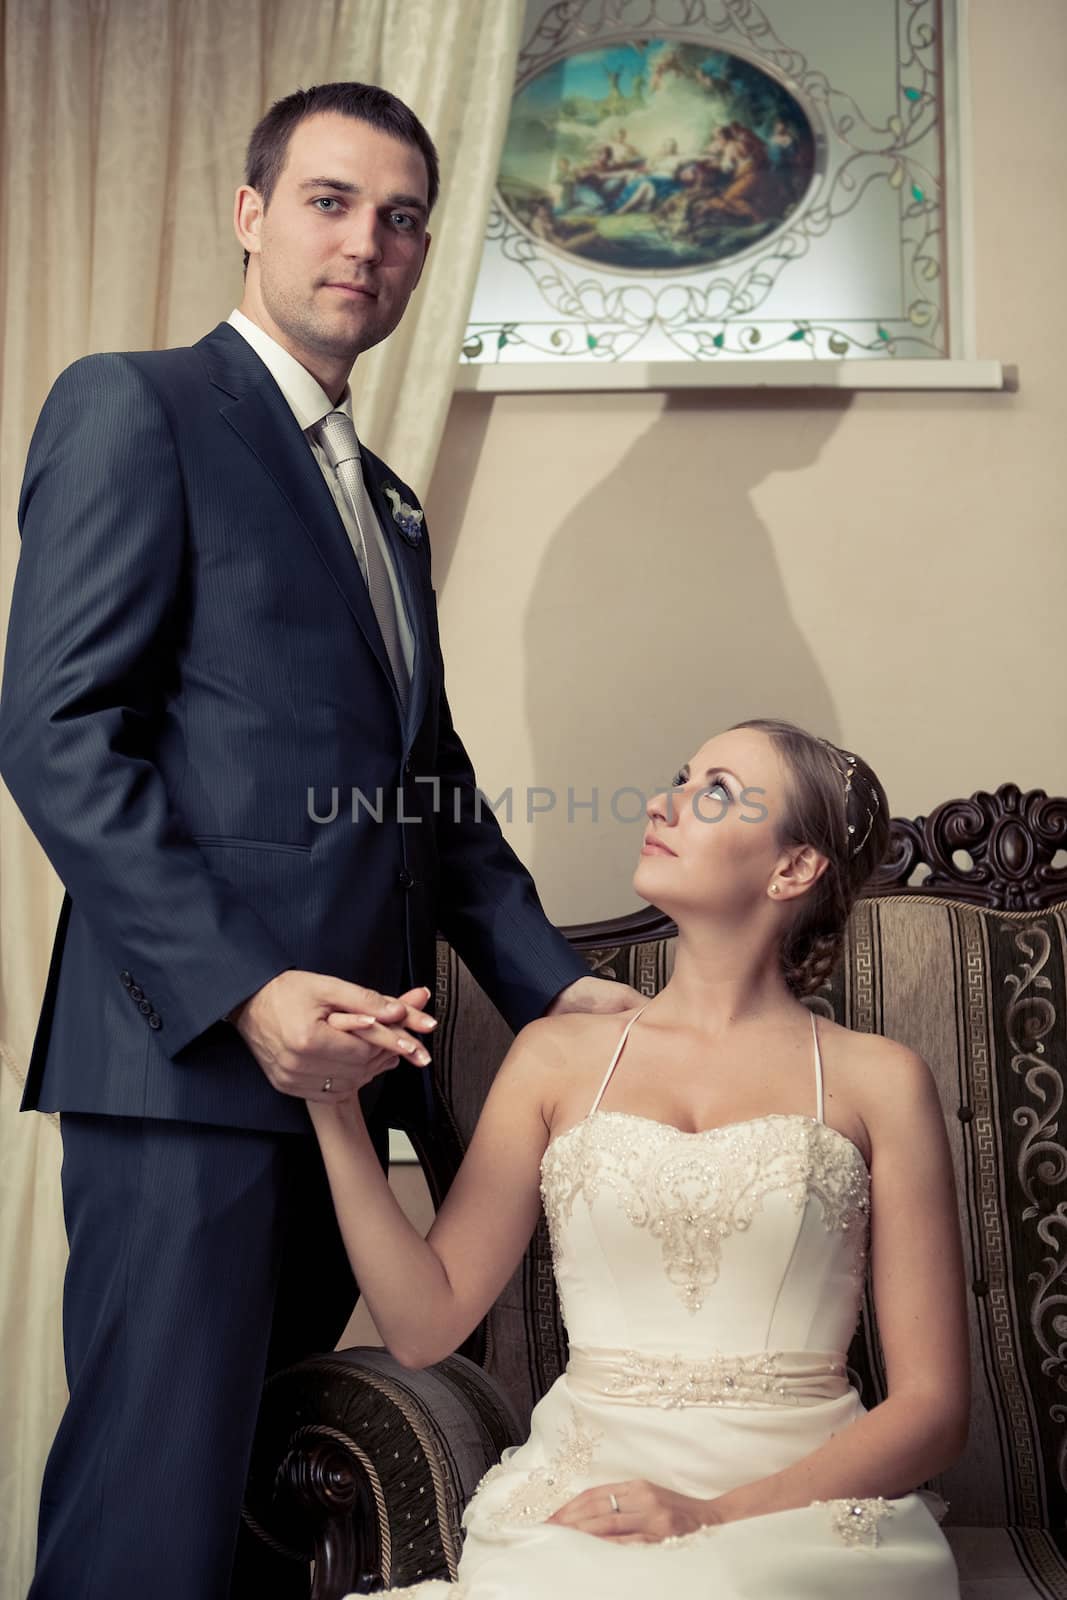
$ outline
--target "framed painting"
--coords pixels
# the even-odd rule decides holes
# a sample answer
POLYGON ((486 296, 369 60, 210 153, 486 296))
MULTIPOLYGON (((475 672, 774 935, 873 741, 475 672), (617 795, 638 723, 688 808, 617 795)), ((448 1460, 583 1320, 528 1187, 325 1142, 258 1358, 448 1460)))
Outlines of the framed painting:
POLYGON ((529 0, 510 118, 461 360, 463 368, 538 368, 536 387, 571 387, 570 367, 668 367, 684 382, 712 378, 711 367, 798 364, 883 364, 943 363, 971 357, 960 125, 960 54, 958 0, 610 0, 529 0))

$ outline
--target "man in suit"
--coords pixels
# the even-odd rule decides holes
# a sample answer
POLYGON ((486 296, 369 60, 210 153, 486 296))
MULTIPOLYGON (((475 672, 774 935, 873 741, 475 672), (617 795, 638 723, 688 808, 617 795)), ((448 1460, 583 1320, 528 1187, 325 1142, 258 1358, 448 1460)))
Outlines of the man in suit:
MULTIPOLYGON (((347 380, 355 358, 395 328, 423 269, 439 175, 433 145, 413 114, 382 89, 343 83, 295 93, 273 107, 254 132, 234 220, 248 259, 243 307, 192 348, 85 358, 58 379, 33 436, 20 508, 23 547, 13 600, 0 720, 2 773, 67 888, 24 1105, 62 1114, 64 1207, 71 1250, 63 1304, 69 1402, 45 1471, 34 1600, 210 1600, 227 1595, 261 1385, 267 1371, 337 1341, 355 1298, 304 1101, 361 1092, 371 1113, 398 1058, 424 1065, 435 930, 441 928, 515 1028, 548 1009, 626 1009, 633 992, 594 980, 543 914, 533 884, 476 798, 473 772, 446 703, 423 516, 410 489, 354 437, 347 380), (365 1016, 363 1033, 350 1036, 327 1022, 336 1010, 365 1016)), ((231 1591, 265 1600, 307 1589, 303 1572, 260 1579, 250 1555, 231 1591)))

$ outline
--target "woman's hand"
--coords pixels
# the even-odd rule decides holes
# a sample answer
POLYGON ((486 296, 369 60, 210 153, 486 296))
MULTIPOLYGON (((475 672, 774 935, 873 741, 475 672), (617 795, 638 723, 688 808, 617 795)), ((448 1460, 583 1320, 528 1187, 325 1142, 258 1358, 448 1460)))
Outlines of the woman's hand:
POLYGON ((667 1538, 683 1536, 723 1520, 716 1511, 716 1501, 686 1496, 645 1480, 633 1480, 596 1487, 584 1491, 569 1501, 547 1520, 549 1524, 561 1525, 599 1537, 625 1542, 659 1542, 667 1538))
POLYGON ((272 1086, 281 1093, 323 1103, 352 1096, 403 1057, 424 1068, 431 1060, 419 1035, 431 1033, 436 1024, 422 1009, 431 994, 424 986, 396 999, 333 976, 287 969, 231 1011, 228 1019, 238 1029, 272 1086))
MULTIPOLYGON (((393 999, 386 999, 376 1015, 335 1010, 327 1015, 326 1022, 335 1032, 357 1037, 368 1050, 365 1082, 395 1066, 404 1051, 404 1058, 421 1068, 429 1066, 431 1058, 422 1041, 400 1030, 400 1023, 428 1035, 438 1024, 421 1010, 431 996, 429 988, 421 985, 393 999), (393 1020, 399 1012, 400 1022, 393 1020)), ((310 1105, 317 1100, 336 1109, 346 1103, 357 1107, 360 1083, 350 1084, 330 1078, 331 1089, 306 1097, 310 1105)))

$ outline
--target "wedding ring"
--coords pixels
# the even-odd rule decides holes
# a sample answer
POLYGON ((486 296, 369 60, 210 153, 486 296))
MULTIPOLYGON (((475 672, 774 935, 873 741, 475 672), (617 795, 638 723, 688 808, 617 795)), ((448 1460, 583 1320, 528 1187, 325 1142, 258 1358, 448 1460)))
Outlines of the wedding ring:
POLYGON ((608 1494, 612 1512, 616 1514, 620 1513, 620 1506, 616 1496, 613 1492, 609 1491, 608 1494))
POLYGON ((332 1089, 332 1077, 327 1077, 324 1081, 322 1087, 322 1093, 330 1093, 332 1089))

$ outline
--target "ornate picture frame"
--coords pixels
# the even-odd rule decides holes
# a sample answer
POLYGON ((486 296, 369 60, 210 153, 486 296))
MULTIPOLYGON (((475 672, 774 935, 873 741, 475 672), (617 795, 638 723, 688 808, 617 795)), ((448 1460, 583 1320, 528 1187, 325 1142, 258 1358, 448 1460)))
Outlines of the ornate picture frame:
POLYGON ((850 8, 772 0, 528 0, 511 116, 461 359, 462 368, 538 368, 537 388, 573 387, 567 368, 645 364, 692 384, 696 367, 714 382, 713 367, 783 371, 781 363, 881 368, 973 358, 961 135, 960 0, 850 0, 850 8))

